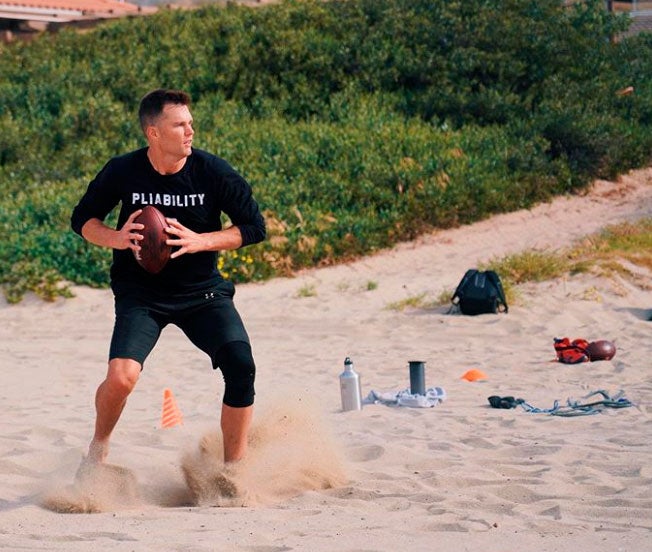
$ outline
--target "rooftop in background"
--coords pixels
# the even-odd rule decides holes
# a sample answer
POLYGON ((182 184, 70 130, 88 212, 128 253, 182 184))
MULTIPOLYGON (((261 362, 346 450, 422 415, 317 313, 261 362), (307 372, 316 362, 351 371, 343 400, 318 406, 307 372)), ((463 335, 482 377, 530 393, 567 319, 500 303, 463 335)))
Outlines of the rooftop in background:
MULTIPOLYGON (((0 0, 0 31, 8 31, 10 40, 14 32, 21 34, 48 29, 55 30, 62 25, 84 26, 88 23, 96 22, 104 19, 138 15, 146 15, 154 13, 160 8, 196 8, 208 4, 217 4, 226 5, 227 1, 234 1, 242 5, 258 6, 273 2, 277 0, 104 0, 0 0)), ((7 36, 2 37, 7 40, 7 36)))
POLYGON ((632 20, 630 28, 623 36, 631 36, 643 32, 652 32, 652 0, 638 0, 620 1, 616 0, 611 3, 613 11, 619 13, 629 13, 632 20))
MULTIPOLYGON (((54 30, 66 25, 72 25, 76 27, 88 27, 103 19, 152 14, 160 8, 195 8, 208 4, 226 4, 228 0, 133 0, 129 1, 119 0, 0 0, 0 41, 10 41, 19 36, 27 38, 36 31, 54 30)), ((605 3, 607 9, 617 12, 628 12, 632 19, 632 24, 625 36, 652 31, 652 0, 610 0, 605 3)), ((242 5, 259 6, 273 3, 279 0, 230 0, 242 5)), ((570 4, 578 0, 565 0, 570 4)))
POLYGON ((49 22, 68 22, 89 19, 126 16, 139 14, 142 10, 141 6, 119 0, 0 0, 0 19, 10 19, 26 21, 49 22))

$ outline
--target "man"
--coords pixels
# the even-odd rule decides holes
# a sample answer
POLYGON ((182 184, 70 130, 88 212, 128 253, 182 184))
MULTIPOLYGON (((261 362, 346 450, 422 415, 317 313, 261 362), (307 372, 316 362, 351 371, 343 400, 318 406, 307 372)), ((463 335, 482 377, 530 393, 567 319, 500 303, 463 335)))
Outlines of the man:
POLYGON ((177 324, 196 346, 208 354, 214 369, 220 368, 225 384, 221 415, 225 462, 236 462, 244 457, 253 413, 255 366, 247 333, 232 300, 235 290, 232 283, 223 279, 217 269, 217 252, 235 249, 262 241, 265 236, 265 223, 248 183, 221 158, 191 147, 194 134, 189 95, 181 91, 158 89, 147 94, 140 102, 139 118, 148 146, 110 160, 89 185, 71 217, 72 228, 90 243, 114 249, 110 283, 115 297, 115 322, 110 348, 107 376, 97 389, 95 433, 88 449, 87 463, 104 463, 109 451, 109 439, 148 356, 167 323, 177 324), (133 252, 138 252, 144 226, 133 221, 147 204, 153 204, 166 216, 169 245, 174 247, 170 260, 162 271, 154 276, 136 264, 133 252), (119 202, 121 206, 116 230, 102 222, 119 202), (224 211, 233 225, 223 230, 220 216, 224 211))

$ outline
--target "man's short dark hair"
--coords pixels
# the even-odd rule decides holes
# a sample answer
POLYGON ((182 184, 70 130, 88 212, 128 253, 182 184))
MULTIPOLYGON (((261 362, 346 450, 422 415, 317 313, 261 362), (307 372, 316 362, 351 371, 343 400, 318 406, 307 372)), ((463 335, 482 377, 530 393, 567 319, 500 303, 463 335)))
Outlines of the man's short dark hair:
POLYGON ((145 132, 147 127, 154 124, 163 111, 164 107, 169 104, 182 105, 190 105, 191 100, 188 94, 180 90, 162 89, 157 89, 150 92, 143 97, 140 102, 138 114, 141 129, 145 132))

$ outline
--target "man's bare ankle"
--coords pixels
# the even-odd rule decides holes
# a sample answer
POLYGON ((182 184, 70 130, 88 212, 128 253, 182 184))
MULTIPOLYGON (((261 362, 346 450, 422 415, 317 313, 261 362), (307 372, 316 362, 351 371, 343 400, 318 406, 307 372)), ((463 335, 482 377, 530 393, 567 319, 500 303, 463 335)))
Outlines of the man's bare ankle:
POLYGON ((108 455, 109 450, 109 446, 107 442, 103 442, 92 440, 89 446, 88 452, 87 461, 93 463, 104 463, 108 455))

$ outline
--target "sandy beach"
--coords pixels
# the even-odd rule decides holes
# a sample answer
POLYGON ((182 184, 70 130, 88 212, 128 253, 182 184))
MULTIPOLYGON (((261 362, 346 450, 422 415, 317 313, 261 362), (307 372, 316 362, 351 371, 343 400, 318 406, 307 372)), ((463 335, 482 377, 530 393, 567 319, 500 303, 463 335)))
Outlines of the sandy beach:
POLYGON ((47 304, 32 296, 13 306, 0 301, 0 398, 4 413, 0 421, 0 550, 232 551, 270 552, 470 550, 483 552, 597 550, 640 552, 652 550, 652 336, 652 287, 642 289, 629 282, 586 274, 519 287, 520 300, 506 314, 473 316, 451 315, 446 307, 393 310, 391 304, 420 295, 434 299, 454 288, 466 270, 483 261, 528 249, 558 250, 611 224, 652 216, 652 168, 625 175, 615 182, 597 181, 589 192, 427 236, 352 263, 301 272, 294 277, 238 286, 235 300, 250 333, 257 365, 256 412, 249 457, 234 475, 238 496, 222 499, 218 490, 198 504, 184 482, 182 467, 197 462, 200 441, 210 455, 219 456, 219 406, 224 384, 205 357, 174 327, 167 328, 152 355, 114 433, 109 461, 134 475, 126 492, 101 481, 85 505, 96 513, 71 514, 52 511, 52 505, 81 500, 74 476, 92 435, 95 389, 105 374, 113 311, 111 291, 75 287, 75 298, 47 304), (338 379, 348 355, 362 378, 362 392, 398 392, 409 388, 408 360, 426 361, 426 386, 444 388, 447 399, 430 409, 371 404, 358 411, 342 412, 338 379), (543 409, 599 391, 624 394, 635 406, 605 410, 595 415, 571 417, 489 407, 488 395, 515 396, 543 409), (613 360, 567 365, 555 361, 553 337, 614 340, 618 350, 613 360), (183 425, 160 428, 164 389, 170 388, 183 415, 183 425), (460 378, 469 368, 484 371, 486 380, 470 382, 460 378))

